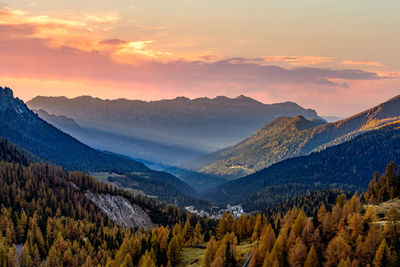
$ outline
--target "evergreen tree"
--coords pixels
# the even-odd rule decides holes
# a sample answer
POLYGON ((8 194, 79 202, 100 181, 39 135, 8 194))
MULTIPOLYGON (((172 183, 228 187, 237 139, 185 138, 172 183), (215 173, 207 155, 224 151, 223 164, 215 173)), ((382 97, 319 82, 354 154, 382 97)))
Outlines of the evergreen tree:
POLYGON ((303 267, 307 257, 307 249, 303 242, 302 242, 301 238, 297 238, 295 246, 291 247, 288 254, 288 261, 291 267, 303 267))
POLYGON ((376 267, 393 266, 395 262, 395 258, 392 254, 388 247, 386 242, 385 239, 383 239, 377 251, 373 262, 373 266, 376 267))
POLYGON ((318 257, 316 252, 314 246, 311 246, 310 250, 308 254, 305 262, 304 267, 320 267, 318 257))
POLYGON ((179 261, 181 253, 181 247, 179 243, 178 238, 177 236, 174 236, 171 240, 169 244, 167 253, 168 259, 172 266, 176 266, 176 265, 179 261))
POLYGON ((191 226, 189 218, 187 219, 182 232, 184 244, 187 245, 188 245, 192 242, 193 238, 193 227, 191 226))

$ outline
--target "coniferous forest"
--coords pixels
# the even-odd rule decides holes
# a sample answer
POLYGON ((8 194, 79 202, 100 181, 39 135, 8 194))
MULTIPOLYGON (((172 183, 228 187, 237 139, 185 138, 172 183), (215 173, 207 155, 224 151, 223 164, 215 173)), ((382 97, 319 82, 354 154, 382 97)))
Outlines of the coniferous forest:
POLYGON ((369 267, 400 267, 400 0, 360 0, 356 1, 314 0, 233 1, 229 0, 112 0, 0 0, 0 267, 369 267))
POLYGON ((400 172, 392 161, 381 176, 376 172, 365 193, 353 196, 341 190, 327 190, 310 193, 279 205, 273 209, 235 219, 230 213, 225 213, 218 222, 186 213, 180 209, 142 196, 136 196, 99 182, 83 172, 68 172, 59 167, 41 163, 31 163, 30 155, 3 139, 1 143, 0 184, 1 215, 0 220, 0 264, 4 266, 179 266, 184 249, 196 247, 203 248, 201 266, 240 266, 243 262, 240 245, 245 242, 253 242, 253 252, 248 266, 395 266, 399 265, 400 241, 399 211, 393 207, 381 214, 379 204, 400 197, 400 172), (111 220, 84 195, 89 191, 95 194, 121 195, 148 211, 156 227, 126 229, 117 225, 111 220))

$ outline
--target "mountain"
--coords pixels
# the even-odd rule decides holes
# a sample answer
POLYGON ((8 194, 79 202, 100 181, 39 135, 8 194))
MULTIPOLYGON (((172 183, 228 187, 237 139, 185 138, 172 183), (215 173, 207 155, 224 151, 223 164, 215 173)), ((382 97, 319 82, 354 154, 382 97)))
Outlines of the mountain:
MULTIPOLYGON (((220 96, 212 99, 206 98, 189 99, 181 96, 171 100, 152 101, 148 102, 136 100, 119 99, 115 100, 103 100, 86 96, 69 99, 65 97, 46 97, 38 96, 27 103, 30 108, 37 110, 41 109, 52 115, 63 115, 73 119, 83 128, 94 135, 101 133, 102 138, 89 144, 95 148, 102 149, 107 146, 114 152, 128 155, 135 158, 139 158, 171 165, 178 165, 202 155, 233 144, 248 136, 268 122, 280 116, 292 116, 301 115, 310 119, 320 119, 314 110, 305 109, 294 103, 289 102, 267 105, 248 97, 242 96, 231 98, 220 96), (122 136, 124 141, 120 141, 122 136)), ((80 140, 88 145, 90 141, 86 138, 80 140)))
POLYGON ((7 179, 0 179, 0 204, 6 207, 21 208, 25 207, 27 213, 39 212, 40 216, 46 212, 47 216, 59 212, 75 219, 84 218, 93 222, 100 222, 101 218, 107 225, 112 221, 117 224, 121 222, 123 227, 132 228, 139 226, 153 226, 152 222, 167 224, 171 219, 163 218, 165 205, 141 196, 134 196, 126 192, 114 189, 97 181, 85 173, 79 172, 68 172, 57 166, 36 162, 38 158, 0 136, 0 176, 7 174, 7 179), (108 205, 108 214, 98 205, 98 209, 89 208, 91 202, 95 201, 98 197, 106 199, 102 205, 108 205), (47 198, 51 199, 51 205, 45 206, 39 205, 47 198), (134 214, 120 212, 119 207, 123 209, 123 205, 134 214), (64 214, 69 209, 76 209, 81 211, 64 214), (137 221, 141 216, 143 221, 137 221), (107 222, 106 217, 112 220, 107 222))
POLYGON ((302 116, 297 116, 293 118, 285 117, 278 118, 267 124, 253 135, 235 145, 205 156, 203 156, 184 165, 187 168, 209 174, 235 178, 247 175, 276 163, 285 159, 297 156, 306 155, 311 152, 320 150, 332 145, 339 144, 360 134, 377 128, 400 119, 400 95, 382 104, 346 119, 332 123, 325 123, 320 120, 308 120, 302 116))
POLYGON ((296 116, 295 118, 285 117, 280 117, 267 124, 255 134, 249 138, 244 140, 236 145, 199 158, 183 166, 187 168, 193 169, 206 174, 212 174, 224 177, 237 178, 261 169, 288 157, 294 156, 297 151, 295 150, 308 136, 312 128, 324 124, 324 121, 318 120, 308 120, 301 116, 296 116))
MULTIPOLYGON (((132 142, 136 144, 141 143, 140 147, 145 149, 151 146, 154 152, 161 156, 160 150, 164 150, 167 148, 172 149, 166 145, 159 144, 159 149, 155 149, 156 144, 153 142, 147 142, 136 139, 113 135, 98 131, 88 131, 77 124, 74 120, 63 115, 52 115, 41 109, 42 110, 34 110, 35 113, 39 115, 39 117, 74 137, 79 140, 87 140, 86 144, 90 146, 95 145, 101 142, 103 144, 111 144, 117 142, 123 143, 132 142)), ((133 159, 144 164, 154 170, 164 171, 174 175, 199 192, 205 191, 215 187, 227 181, 226 180, 212 175, 196 172, 181 168, 141 159, 133 159)), ((168 192, 176 192, 176 190, 163 188, 163 190, 145 190, 147 194, 160 196, 159 193, 166 194, 168 192)), ((190 189, 183 187, 174 181, 172 185, 177 186, 178 189, 183 192, 189 192, 194 195, 193 189, 190 189)), ((153 183, 145 179, 140 181, 140 190, 143 189, 143 185, 148 182, 153 183)), ((113 150, 113 148, 108 145, 103 145, 100 149, 113 150)), ((142 155, 147 152, 147 150, 139 153, 142 155)), ((161 158, 154 156, 155 161, 156 160, 161 158)), ((118 150, 115 152, 124 153, 118 150)), ((139 184, 137 180, 136 184, 139 184)), ((129 183, 132 185, 135 183, 129 183)), ((145 188, 150 189, 150 187, 145 188)))
POLYGON ((26 106, 22 100, 13 97, 12 89, 0 87, 0 135, 13 143, 45 160, 61 165, 69 169, 93 171, 112 169, 127 171, 145 171, 150 170, 144 165, 135 161, 100 152, 85 145, 41 119, 26 106))
POLYGON ((208 196, 220 202, 239 203, 245 202, 245 206, 252 209, 265 207, 294 196, 303 194, 306 192, 329 188, 339 188, 353 190, 366 189, 371 178, 371 174, 376 170, 382 172, 389 161, 400 162, 400 120, 381 128, 364 133, 344 143, 327 148, 319 152, 314 152, 309 155, 284 160, 258 172, 222 185, 208 196))
MULTIPOLYGON (((35 113, 42 119, 59 129, 64 132, 79 140, 82 139, 92 139, 96 137, 92 135, 86 131, 80 126, 71 118, 67 117, 63 115, 53 115, 48 113, 44 110, 31 110, 35 113)), ((90 147, 90 144, 86 144, 89 145, 90 147)))
MULTIPOLYGON (((131 174, 151 182, 157 185, 159 191, 163 191, 163 196, 173 191, 182 198, 186 195, 196 195, 195 190, 174 176, 163 172, 158 172, 151 170, 143 164, 123 156, 110 153, 101 152, 83 144, 69 135, 59 130, 40 118, 25 105, 24 102, 14 97, 11 88, 0 88, 0 136, 12 142, 41 160, 41 161, 60 165, 69 170, 77 170, 91 172, 115 172, 121 174, 131 174)), ((69 125, 76 126, 73 121, 61 116, 58 120, 69 125)), ((135 189, 142 189, 142 184, 137 182, 135 189)), ((152 194, 153 191, 142 190, 147 194, 152 194)), ((173 195, 166 199, 173 201, 173 195)))

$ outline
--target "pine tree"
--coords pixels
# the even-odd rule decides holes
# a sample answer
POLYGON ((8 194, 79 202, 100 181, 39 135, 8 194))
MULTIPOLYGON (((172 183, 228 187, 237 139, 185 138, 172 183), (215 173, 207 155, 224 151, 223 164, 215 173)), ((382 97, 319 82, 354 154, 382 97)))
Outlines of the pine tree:
POLYGON ((184 244, 187 245, 191 244, 191 243, 193 239, 193 228, 190 223, 190 221, 191 220, 187 219, 182 232, 184 244))
POLYGON ((282 235, 280 234, 276 240, 276 241, 271 251, 270 256, 271 261, 273 261, 275 266, 275 262, 278 262, 280 266, 283 266, 284 264, 285 259, 284 256, 284 243, 282 235))
POLYGON ((231 249, 231 243, 229 242, 227 242, 225 250, 224 259, 224 267, 227 267, 236 266, 236 263, 235 256, 231 249))
POLYGON ((214 260, 211 266, 214 267, 225 267, 224 264, 223 256, 222 255, 218 255, 214 260))
POLYGON ((305 226, 307 221, 307 217, 303 210, 301 209, 293 224, 291 232, 292 231, 295 235, 297 237, 301 236, 303 230, 305 226))
POLYGON ((27 225, 28 220, 26 214, 24 210, 22 210, 20 218, 18 223, 17 230, 17 238, 19 243, 23 243, 23 242, 25 239, 25 237, 27 225))
POLYGON ((339 235, 332 239, 329 243, 325 253, 326 263, 325 261, 325 266, 336 266, 342 259, 346 259, 351 256, 351 248, 343 238, 339 235))
POLYGON ((17 258, 16 247, 14 246, 8 248, 7 263, 8 264, 7 266, 13 267, 17 266, 17 258))
MULTIPOLYGON (((132 259, 129 253, 127 253, 122 264, 119 266, 124 267, 132 267, 134 266, 133 263, 132 259)), ((147 267, 146 265, 142 265, 140 261, 139 266, 147 267)))
POLYGON ((257 248, 254 252, 249 265, 252 266, 261 266, 265 259, 267 253, 269 253, 274 245, 274 244, 276 240, 271 224, 267 225, 269 226, 264 226, 259 243, 258 247, 257 248))
POLYGON ((297 238, 295 246, 291 247, 288 254, 288 261, 291 267, 301 267, 303 266, 305 261, 306 261, 307 255, 307 249, 303 242, 302 242, 301 238, 297 238))
POLYGON ((21 252, 20 259, 20 263, 21 267, 29 267, 33 266, 33 261, 28 248, 27 244, 25 244, 21 252))
POLYGON ((261 214, 257 214, 255 223, 254 230, 252 236, 252 240, 256 240, 260 238, 263 227, 263 218, 261 214))
POLYGON ((217 249, 217 243, 214 238, 213 236, 209 242, 208 242, 203 258, 202 263, 202 267, 210 267, 212 264, 214 260, 217 249))
POLYGON ((228 213, 224 213, 219 221, 219 223, 217 229, 217 236, 220 241, 225 235, 227 233, 230 231, 230 227, 228 219, 228 213))
POLYGON ((154 261, 152 256, 151 255, 147 250, 144 255, 141 258, 139 262, 139 267, 156 267, 156 265, 154 261))
POLYGON ((172 266, 176 266, 180 258, 181 252, 181 248, 177 236, 174 236, 171 240, 169 244, 167 253, 168 259, 172 266))
POLYGON ((373 262, 373 266, 376 267, 392 266, 394 264, 395 260, 395 259, 391 253, 391 252, 388 247, 386 242, 385 239, 383 239, 377 251, 373 262))
POLYGON ((315 250, 314 246, 311 246, 310 250, 308 254, 305 262, 304 267, 320 267, 319 262, 316 251, 315 250))
POLYGON ((200 222, 201 221, 198 221, 195 227, 194 234, 194 244, 200 244, 204 242, 204 237, 202 233, 202 228, 200 222))

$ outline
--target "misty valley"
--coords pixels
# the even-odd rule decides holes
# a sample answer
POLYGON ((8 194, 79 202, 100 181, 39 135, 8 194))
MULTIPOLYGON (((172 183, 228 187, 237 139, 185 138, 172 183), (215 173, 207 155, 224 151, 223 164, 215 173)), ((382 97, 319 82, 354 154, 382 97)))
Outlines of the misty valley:
POLYGON ((286 266, 369 266, 397 266, 399 260, 400 212, 400 169, 397 165, 400 161, 400 95, 350 117, 329 123, 314 110, 306 109, 292 102, 265 104, 245 96, 188 99, 181 97, 175 99, 148 102, 135 100, 105 100, 89 97, 36 97, 26 103, 16 97, 10 88, 0 88, 0 205, 0 261, 3 266, 286 266))

